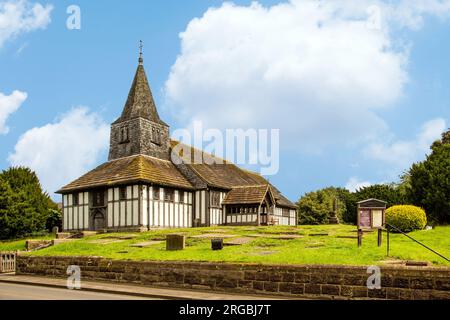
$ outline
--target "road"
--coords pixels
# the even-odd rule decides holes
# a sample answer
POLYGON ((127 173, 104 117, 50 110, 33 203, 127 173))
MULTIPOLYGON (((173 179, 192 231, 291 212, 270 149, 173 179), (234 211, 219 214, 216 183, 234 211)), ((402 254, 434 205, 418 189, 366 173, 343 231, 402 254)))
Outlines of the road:
MULTIPOLYGON (((6 283, 0 283, 0 300, 145 300, 149 298, 124 295, 78 290, 72 290, 60 288, 53 288, 41 286, 6 283)), ((160 299, 151 299, 154 300, 162 300, 160 299)))

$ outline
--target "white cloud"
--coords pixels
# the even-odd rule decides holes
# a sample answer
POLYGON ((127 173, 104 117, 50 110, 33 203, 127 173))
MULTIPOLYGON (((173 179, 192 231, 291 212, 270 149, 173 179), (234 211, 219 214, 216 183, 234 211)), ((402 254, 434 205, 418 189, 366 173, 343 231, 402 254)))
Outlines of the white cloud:
POLYGON ((182 48, 165 86, 168 105, 173 105, 174 114, 185 126, 196 120, 204 121, 205 125, 218 128, 249 127, 280 128, 282 140, 295 139, 295 147, 313 151, 328 145, 355 143, 373 138, 388 130, 385 122, 376 114, 376 110, 392 106, 402 95, 407 80, 408 49, 399 45, 392 36, 388 27, 394 23, 413 27, 413 23, 406 23, 405 16, 413 18, 428 14, 443 14, 448 11, 446 5, 439 6, 440 1, 431 1, 435 9, 429 9, 423 1, 414 1, 414 5, 405 1, 394 7, 383 2, 363 1, 306 1, 292 0, 286 3, 265 7, 255 2, 248 6, 238 6, 227 2, 219 8, 211 8, 200 18, 193 19, 180 35, 182 48), (371 28, 367 9, 375 3, 380 8, 382 15, 380 28, 371 28))
POLYGON ((366 156, 378 161, 381 161, 393 167, 394 170, 406 170, 411 164, 424 158, 425 155, 429 153, 431 144, 436 140, 440 138, 442 134, 446 129, 447 125, 445 120, 441 118, 437 118, 427 122, 423 125, 414 139, 410 140, 403 140, 387 142, 383 142, 374 143, 368 146, 365 151, 366 156))
POLYGON ((359 189, 373 185, 372 184, 372 183, 368 181, 363 181, 356 177, 351 177, 346 184, 345 188, 350 191, 353 192, 357 191, 359 189))
POLYGON ((440 18, 448 18, 450 14, 450 1, 446 0, 402 0, 399 5, 393 8, 392 7, 388 10, 388 14, 392 20, 399 22, 403 26, 416 30, 422 28, 425 16, 436 16, 440 18))
POLYGON ((9 116, 13 113, 19 109, 19 108, 27 98, 27 93, 16 90, 10 95, 6 95, 0 92, 0 134, 6 134, 9 132, 9 128, 6 126, 6 122, 9 116))
POLYGON ((98 114, 90 112, 86 107, 76 107, 53 123, 31 129, 21 136, 15 147, 14 153, 10 154, 8 161, 13 165, 21 165, 30 167, 37 172, 45 189, 52 193, 64 185, 83 174, 95 164, 107 149, 109 138, 109 127, 98 114))
POLYGON ((16 37, 22 33, 30 32, 39 29, 45 29, 51 20, 50 16, 53 6, 51 5, 43 5, 39 3, 32 3, 26 0, 10 0, 1 2, 0 3, 0 48, 8 40, 16 37))

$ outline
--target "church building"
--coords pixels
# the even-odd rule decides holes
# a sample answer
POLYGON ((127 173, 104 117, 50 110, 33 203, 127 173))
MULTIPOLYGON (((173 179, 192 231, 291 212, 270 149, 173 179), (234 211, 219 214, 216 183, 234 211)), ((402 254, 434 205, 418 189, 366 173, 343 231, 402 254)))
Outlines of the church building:
POLYGON ((102 231, 144 231, 153 228, 163 228, 196 227, 224 225, 297 225, 296 207, 262 176, 256 173, 241 169, 232 163, 223 160, 219 161, 212 155, 185 145, 180 149, 192 151, 186 154, 173 152, 180 143, 170 139, 169 126, 159 117, 146 75, 141 52, 136 73, 122 114, 111 126, 109 158, 107 162, 101 165, 60 189, 63 201, 63 230, 68 231, 81 231, 85 230, 102 231), (192 159, 196 153, 209 160, 198 163, 192 159))

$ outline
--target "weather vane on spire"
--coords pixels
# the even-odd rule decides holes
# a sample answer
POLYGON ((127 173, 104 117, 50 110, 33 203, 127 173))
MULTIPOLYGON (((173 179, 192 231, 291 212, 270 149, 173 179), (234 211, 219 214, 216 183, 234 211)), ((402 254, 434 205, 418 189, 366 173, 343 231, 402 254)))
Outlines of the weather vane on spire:
POLYGON ((140 40, 139 49, 139 63, 141 64, 143 63, 143 59, 142 55, 143 51, 143 42, 144 41, 140 40))

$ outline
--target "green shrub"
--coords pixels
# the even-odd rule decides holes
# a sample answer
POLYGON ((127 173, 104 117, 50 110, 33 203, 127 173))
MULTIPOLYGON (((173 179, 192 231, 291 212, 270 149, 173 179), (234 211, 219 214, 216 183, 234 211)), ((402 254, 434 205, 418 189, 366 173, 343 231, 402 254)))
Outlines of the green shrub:
POLYGON ((395 227, 399 229, 404 232, 409 232, 415 230, 421 230, 426 226, 427 220, 425 211, 421 208, 411 205, 399 205, 390 207, 386 211, 386 223, 395 227))

